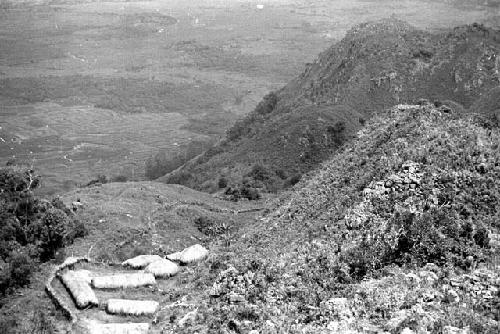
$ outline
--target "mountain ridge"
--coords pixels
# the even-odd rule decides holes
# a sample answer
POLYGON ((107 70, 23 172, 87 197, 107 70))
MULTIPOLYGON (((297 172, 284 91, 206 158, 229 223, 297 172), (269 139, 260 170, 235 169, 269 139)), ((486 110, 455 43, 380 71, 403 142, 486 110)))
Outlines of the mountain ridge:
POLYGON ((313 169, 316 165, 330 156, 342 143, 350 138, 374 114, 399 103, 416 103, 421 97, 460 111, 466 110, 483 94, 500 84, 500 59, 496 56, 500 47, 500 32, 477 24, 455 28, 448 32, 435 34, 417 29, 400 20, 392 18, 359 25, 351 29, 343 39, 321 54, 316 62, 309 64, 302 74, 279 91, 270 93, 251 113, 228 130, 226 138, 204 154, 189 162, 179 169, 158 179, 160 182, 184 184, 195 189, 211 192, 219 191, 215 180, 222 178, 227 179, 229 186, 235 188, 243 186, 271 192, 291 186, 290 179, 313 169), (255 163, 264 168, 269 176, 265 181, 252 179, 251 172, 255 163), (292 120, 288 122, 280 121, 287 118, 292 120))

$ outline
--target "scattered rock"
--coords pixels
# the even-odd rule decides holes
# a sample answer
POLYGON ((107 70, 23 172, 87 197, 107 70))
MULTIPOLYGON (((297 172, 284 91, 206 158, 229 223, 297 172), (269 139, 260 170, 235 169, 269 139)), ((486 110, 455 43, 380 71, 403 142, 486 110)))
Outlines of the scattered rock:
POLYGON ((419 276, 426 282, 432 285, 433 284, 438 281, 438 276, 433 272, 424 270, 419 272, 419 276))
POLYGON ((400 328, 403 323, 407 320, 408 316, 408 314, 406 310, 400 310, 396 312, 395 313, 391 319, 386 323, 385 328, 390 331, 394 331, 399 328, 400 328))
POLYGON ((470 333, 470 331, 468 327, 466 327, 462 329, 457 327, 449 326, 445 326, 443 329, 443 334, 466 334, 470 333))
POLYGON ((458 303, 460 300, 460 298, 457 292, 453 289, 450 289, 446 291, 446 300, 450 303, 458 303))
POLYGON ((427 263, 423 268, 424 270, 431 271, 437 274, 438 273, 440 272, 440 267, 433 263, 427 263))
POLYGON ((180 327, 184 327, 188 324, 193 324, 196 319, 198 312, 197 310, 194 310, 187 313, 179 320, 178 324, 180 327))
POLYGON ((415 332, 409 328, 407 327, 405 327, 401 332, 401 334, 415 334, 415 332))
POLYGON ((500 248, 500 234, 496 233, 490 233, 489 236, 489 246, 492 248, 496 248, 496 249, 500 248))
POLYGON ((232 292, 228 295, 230 303, 236 304, 237 303, 244 303, 245 301, 245 297, 236 293, 232 292))
POLYGON ((406 280, 408 283, 417 284, 417 286, 420 282, 420 279, 416 274, 412 273, 409 273, 405 275, 406 280))
POLYGON ((350 320, 354 318, 354 316, 349 304, 348 298, 333 298, 321 304, 321 307, 333 312, 333 314, 340 318, 341 321, 345 321, 350 322, 350 320))

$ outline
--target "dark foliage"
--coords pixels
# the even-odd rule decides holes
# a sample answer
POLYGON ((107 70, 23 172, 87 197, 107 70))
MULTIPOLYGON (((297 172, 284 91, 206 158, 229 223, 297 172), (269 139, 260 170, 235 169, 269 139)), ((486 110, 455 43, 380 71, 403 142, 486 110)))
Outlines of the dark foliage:
MULTIPOLYGON (((173 171, 181 166, 190 160, 204 152, 205 149, 211 145, 211 142, 194 141, 182 147, 177 152, 169 153, 163 150, 147 160, 145 166, 145 176, 151 180, 155 179, 173 171)), ((176 183, 175 181, 170 183, 176 183)))
POLYGON ((84 236, 86 232, 85 226, 74 217, 70 209, 65 206, 60 199, 56 198, 51 201, 35 197, 33 191, 40 183, 40 178, 30 169, 11 165, 0 169, 0 264, 2 274, 0 278, 0 293, 4 294, 13 288, 29 284, 31 274, 36 268, 37 263, 46 261, 54 257, 58 249, 73 242, 75 238, 84 236))

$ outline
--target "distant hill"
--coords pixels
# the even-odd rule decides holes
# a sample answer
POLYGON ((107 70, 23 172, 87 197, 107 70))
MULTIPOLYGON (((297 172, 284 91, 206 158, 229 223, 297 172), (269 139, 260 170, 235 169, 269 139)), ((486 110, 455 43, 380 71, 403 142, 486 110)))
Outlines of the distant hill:
POLYGON ((419 30, 395 18, 358 25, 349 31, 345 38, 322 53, 314 63, 308 65, 302 74, 279 91, 270 94, 248 115, 229 130, 226 139, 202 155, 158 180, 168 183, 179 183, 195 189, 213 192, 226 187, 239 188, 243 186, 268 191, 275 191, 292 185, 305 173, 313 169, 333 153, 358 130, 370 117, 386 108, 399 103, 413 103, 422 98, 450 105, 458 112, 469 108, 479 97, 499 84, 499 68, 500 32, 475 24, 456 28, 446 33, 434 34, 419 30), (255 168, 260 172, 256 178, 255 168))

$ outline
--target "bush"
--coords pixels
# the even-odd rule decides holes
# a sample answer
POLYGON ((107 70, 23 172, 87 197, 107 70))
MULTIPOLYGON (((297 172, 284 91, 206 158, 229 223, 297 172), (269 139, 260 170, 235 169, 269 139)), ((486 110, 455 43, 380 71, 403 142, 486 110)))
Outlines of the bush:
POLYGON ((220 177, 218 181, 218 185, 219 189, 221 189, 226 188, 228 184, 228 180, 226 178, 222 177, 220 177))
POLYGON ((233 201, 237 201, 244 198, 250 200, 257 200, 261 198, 261 196, 258 190, 249 186, 248 184, 245 184, 241 185, 237 188, 230 188, 232 187, 227 188, 225 192, 224 193, 228 198, 229 199, 233 201))
POLYGON ((268 114, 272 112, 276 108, 277 104, 279 101, 277 94, 274 92, 269 92, 257 106, 255 110, 255 113, 260 114, 268 114))
POLYGON ((346 137, 345 133, 346 127, 344 122, 338 121, 332 126, 328 126, 327 128, 327 132, 328 134, 336 145, 338 146, 342 145, 345 141, 346 137))
POLYGON ((275 173, 281 180, 286 180, 287 178, 287 173, 282 169, 277 169, 276 168, 275 173))
POLYGON ((250 200, 257 200, 261 198, 261 196, 257 189, 248 187, 242 187, 240 191, 241 197, 250 200))
POLYGON ((268 180, 272 177, 271 176, 267 169, 263 165, 259 164, 254 164, 251 170, 251 171, 245 176, 253 178, 255 180, 264 182, 268 180))
POLYGON ((165 175, 175 170, 190 160, 203 153, 205 149, 211 145, 211 141, 203 142, 205 141, 192 141, 180 148, 178 152, 168 153, 166 151, 162 150, 147 160, 145 166, 145 175, 148 179, 153 180, 165 175))
POLYGON ((127 180, 128 180, 126 176, 122 175, 120 175, 113 177, 111 180, 111 182, 127 182, 127 180))
POLYGON ((182 170, 177 173, 174 174, 169 177, 167 183, 172 184, 185 184, 190 180, 192 179, 192 174, 189 172, 182 170))
POLYGON ((264 119, 264 116, 270 114, 275 110, 278 103, 279 99, 276 93, 272 92, 264 97, 262 101, 258 104, 254 111, 249 114, 243 119, 236 122, 226 133, 226 139, 229 141, 236 141, 242 137, 246 136, 252 132, 252 125, 256 120, 260 121, 264 119))
POLYGON ((285 187, 289 187, 293 186, 299 182, 301 178, 301 175, 299 174, 295 174, 287 179, 285 183, 285 187))
POLYGON ((108 183, 108 180, 106 176, 102 174, 99 174, 96 178, 88 182, 85 186, 87 187, 95 185, 100 185, 108 183))
POLYGON ((86 232, 85 226, 74 217, 70 209, 66 207, 60 199, 56 198, 51 201, 35 197, 33 191, 39 184, 39 178, 32 169, 15 166, 0 168, 0 219, 2 223, 0 227, 0 265, 2 269, 2 274, 0 278, 0 287, 3 293, 13 288, 25 285, 29 282, 31 274, 36 268, 36 264, 53 258, 57 250, 73 242, 74 238, 84 236, 86 232))
POLYGON ((214 237, 228 233, 230 229, 229 225, 225 223, 206 216, 200 216, 195 219, 194 223, 198 230, 204 234, 210 237, 214 237))
POLYGON ((6 262, 0 262, 0 293, 4 295, 13 288, 24 286, 29 283, 32 274, 36 268, 36 263, 31 257, 24 253, 16 251, 14 250, 6 260, 6 262))
POLYGON ((480 260, 483 256, 483 248, 487 247, 489 242, 486 229, 480 228, 476 230, 470 222, 463 222, 458 219, 453 219, 453 214, 446 210, 434 209, 417 218, 414 214, 398 214, 392 221, 392 229, 399 231, 395 248, 386 250, 384 258, 385 264, 395 263, 400 265, 409 263, 422 266, 428 263, 434 263, 442 266, 446 264, 451 265, 465 269, 471 265, 470 257, 480 260))
POLYGON ((24 286, 30 282, 30 278, 35 269, 35 262, 26 254, 20 252, 16 252, 11 255, 9 260, 10 268, 10 272, 11 286, 24 286))

